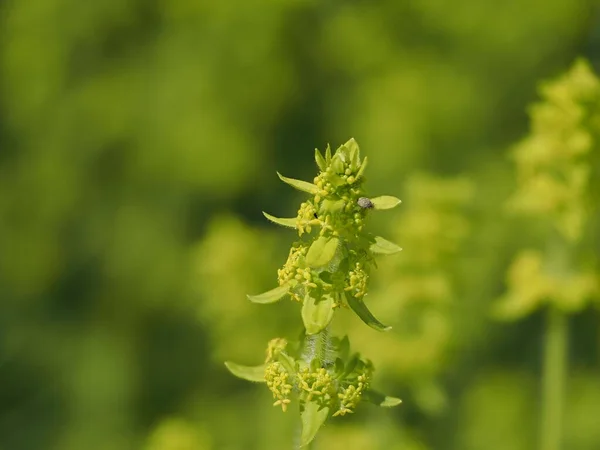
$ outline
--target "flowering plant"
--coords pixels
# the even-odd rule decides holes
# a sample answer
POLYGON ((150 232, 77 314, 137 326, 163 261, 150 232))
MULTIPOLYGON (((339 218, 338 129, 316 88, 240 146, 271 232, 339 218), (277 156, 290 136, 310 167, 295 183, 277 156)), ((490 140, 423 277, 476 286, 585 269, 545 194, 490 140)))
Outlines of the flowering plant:
POLYGON ((250 301, 263 304, 274 303, 286 296, 302 304, 301 313, 306 335, 301 344, 293 344, 282 338, 275 338, 269 342, 264 363, 251 368, 227 361, 226 366, 234 375, 247 380, 266 383, 275 398, 274 404, 286 411, 294 399, 298 402, 302 421, 301 446, 309 444, 327 418, 351 413, 363 399, 385 407, 395 406, 401 403, 399 399, 385 396, 371 389, 373 363, 356 353, 351 353, 348 337, 330 337, 329 325, 335 313, 342 308, 351 310, 367 325, 379 331, 386 331, 390 329, 374 317, 365 304, 370 271, 375 265, 375 254, 392 254, 402 250, 397 245, 379 236, 375 236, 365 231, 365 219, 371 211, 390 209, 399 204, 400 200, 391 196, 368 197, 362 187, 368 158, 361 159, 358 144, 351 138, 333 154, 328 146, 324 155, 316 149, 315 159, 320 171, 311 183, 278 175, 281 180, 293 187, 312 195, 312 198, 302 203, 295 218, 278 218, 266 213, 265 217, 274 223, 297 230, 300 239, 292 244, 287 260, 278 273, 278 287, 258 295, 247 295, 250 301))

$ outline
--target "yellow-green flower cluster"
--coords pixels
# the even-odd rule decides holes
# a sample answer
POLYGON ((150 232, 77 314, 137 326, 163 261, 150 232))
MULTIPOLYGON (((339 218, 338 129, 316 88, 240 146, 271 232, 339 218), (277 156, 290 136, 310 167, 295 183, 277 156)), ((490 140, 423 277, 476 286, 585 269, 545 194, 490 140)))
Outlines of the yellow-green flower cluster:
POLYGON ((586 194, 590 178, 590 165, 584 158, 594 147, 597 133, 600 126, 600 82, 586 62, 578 61, 569 72, 557 80, 542 87, 541 93, 545 101, 534 106, 531 110, 531 134, 516 146, 513 153, 518 173, 518 189, 510 203, 513 210, 550 219, 565 238, 571 241, 576 241, 581 237, 583 224, 586 218, 586 194))
POLYGON ((292 245, 287 259, 283 267, 278 270, 278 282, 280 286, 282 286, 294 279, 298 273, 298 271, 304 267, 303 259, 306 255, 308 248, 303 242, 297 242, 292 245))
POLYGON ((366 156, 361 162, 359 159, 358 146, 352 138, 342 147, 344 151, 339 151, 331 158, 331 147, 327 147, 324 159, 317 150, 316 158, 321 171, 313 180, 317 190, 313 200, 315 206, 319 211, 319 221, 321 226, 320 235, 325 235, 329 233, 335 236, 339 235, 342 230, 351 236, 356 236, 363 231, 365 211, 359 206, 358 201, 364 194, 361 187, 363 176, 367 161, 366 156))
POLYGON ((332 159, 331 154, 331 149, 329 145, 327 146, 324 159, 318 152, 316 158, 321 171, 318 176, 313 179, 314 183, 319 189, 315 199, 317 201, 339 191, 339 187, 345 185, 349 186, 354 185, 361 181, 362 175, 366 166, 366 157, 360 163, 358 154, 356 151, 357 145, 355 140, 352 139, 344 145, 350 152, 342 153, 337 152, 332 159), (332 163, 328 164, 329 160, 332 163))
POLYGON ((280 286, 293 282, 294 288, 289 291, 290 297, 297 301, 302 302, 304 298, 304 294, 310 289, 317 288, 317 284, 313 281, 319 277, 313 270, 305 264, 304 258, 307 252, 307 246, 300 242, 293 245, 291 249, 287 260, 283 267, 278 270, 278 282, 280 286))
POLYGON ((273 361, 277 358, 278 354, 286 348, 288 343, 287 339, 281 338, 273 338, 268 344, 266 352, 266 358, 265 362, 268 363, 273 361))
MULTIPOLYGON (((298 399, 303 404, 310 402, 316 403, 319 408, 328 408, 334 412, 332 416, 338 416, 354 412, 364 394, 369 388, 372 375, 372 367, 370 362, 359 361, 355 370, 343 376, 332 367, 328 368, 321 367, 317 368, 305 367, 290 374, 290 365, 271 359, 266 366, 264 378, 275 399, 274 406, 281 406, 284 413, 291 402, 290 395, 294 389, 297 393, 298 399)), ((272 352, 276 349, 280 349, 288 343, 281 339, 275 339, 270 342, 268 352, 272 352)), ((285 355, 285 359, 291 357, 285 355)))
POLYGON ((337 394, 340 402, 339 409, 332 415, 335 416, 344 415, 348 413, 353 413, 358 404, 359 403, 364 392, 368 389, 370 381, 370 373, 367 371, 358 376, 355 384, 350 384, 341 388, 341 392, 337 394))
POLYGON ((292 385, 288 383, 289 374, 283 367, 281 363, 277 361, 267 364, 265 371, 265 379, 267 386, 273 394, 273 396, 276 400, 272 406, 281 406, 283 412, 287 411, 287 406, 291 401, 289 397, 292 391, 292 385))
POLYGON ((362 298, 366 294, 367 288, 368 275, 363 266, 365 266, 360 262, 356 262, 353 270, 349 271, 348 282, 348 286, 344 289, 352 295, 357 298, 362 298))
POLYGON ((302 317, 308 335, 314 334, 324 329, 333 318, 333 310, 340 305, 349 306, 367 325, 381 331, 390 329, 374 318, 361 299, 366 295, 369 278, 369 270, 374 261, 374 254, 392 254, 402 250, 399 246, 383 238, 363 231, 366 216, 370 210, 388 210, 400 204, 400 200, 392 196, 367 197, 361 187, 367 158, 361 160, 359 146, 353 138, 332 153, 328 145, 324 156, 315 149, 315 160, 320 170, 313 183, 286 177, 278 173, 282 181, 299 190, 310 194, 314 197, 302 203, 295 218, 278 218, 264 212, 265 217, 276 224, 295 229, 303 240, 294 244, 283 267, 278 270, 278 287, 259 295, 247 296, 252 301, 258 303, 273 303, 288 295, 293 299, 303 304, 302 317))
POLYGON ((302 203, 298 211, 297 222, 297 227, 299 236, 301 236, 305 233, 311 233, 312 229, 312 226, 317 226, 321 224, 320 220, 318 218, 316 209, 312 202, 308 201, 302 203))
POLYGON ((313 372, 308 367, 301 370, 298 374, 298 386, 302 393, 302 399, 305 401, 315 401, 321 406, 327 406, 331 403, 332 399, 335 395, 335 386, 334 381, 330 373, 324 368, 320 368, 313 372))

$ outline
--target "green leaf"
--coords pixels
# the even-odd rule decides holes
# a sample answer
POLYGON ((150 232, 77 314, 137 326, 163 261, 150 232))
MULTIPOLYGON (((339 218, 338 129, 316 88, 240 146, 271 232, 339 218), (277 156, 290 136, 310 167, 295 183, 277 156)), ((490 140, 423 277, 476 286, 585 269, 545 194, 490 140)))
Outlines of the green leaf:
POLYGON ((336 214, 342 211, 345 205, 344 200, 340 199, 336 200, 328 199, 323 199, 321 203, 319 210, 321 214, 329 213, 332 214, 336 214))
POLYGON ((305 403, 303 411, 301 413, 302 428, 300 446, 303 447, 307 445, 312 441, 323 424, 329 415, 329 408, 327 407, 320 409, 318 404, 312 401, 305 403))
POLYGON ((395 197, 391 196, 381 196, 369 199, 373 202, 375 210, 382 210, 391 209, 401 203, 401 200, 395 197))
POLYGON ((332 159, 331 167, 332 169, 335 174, 343 174, 344 170, 344 164, 343 157, 344 159, 343 153, 338 150, 332 159))
POLYGON ((317 300, 308 294, 304 297, 304 301, 301 314, 307 334, 311 335, 318 333, 326 327, 330 322, 334 313, 333 306, 334 302, 332 296, 328 294, 324 295, 317 303, 317 300))
POLYGON ((350 345, 349 340, 347 335, 345 335, 340 341, 338 349, 340 356, 344 361, 347 360, 350 353, 350 345))
POLYGON ((370 245, 370 249, 373 253, 380 254, 393 254, 401 251, 403 249, 394 243, 387 240, 379 236, 374 237, 375 242, 370 245))
POLYGON ((327 168, 327 164, 324 158, 317 148, 316 150, 315 148, 315 160, 320 170, 324 172, 327 168))
POLYGON ((332 157, 331 154, 331 149, 330 144, 327 144, 327 145, 325 153, 325 159, 328 166, 331 162, 332 157))
POLYGON ((282 298, 288 293, 289 289, 289 285, 285 284, 268 291, 261 294, 255 295, 247 295, 247 298, 251 301, 255 303, 263 304, 267 304, 276 302, 282 298))
POLYGON ((360 158, 360 150, 358 145, 354 138, 352 138, 343 145, 348 149, 350 162, 350 167, 353 171, 357 169, 359 164, 360 158))
POLYGON ((365 156, 360 166, 360 168, 356 175, 356 179, 358 180, 360 178, 364 176, 364 172, 367 166, 367 156, 365 156))
POLYGON ((227 361, 225 365, 230 372, 234 375, 242 379, 254 382, 265 382, 265 371, 266 365, 264 364, 257 366, 246 366, 227 361))
POLYGON ((358 365, 360 361, 360 355, 357 353, 355 353, 346 365, 341 378, 344 378, 351 374, 356 368, 358 365))
POLYGON ((291 376, 295 376, 296 374, 296 365, 295 360, 286 353, 282 351, 280 351, 277 357, 278 361, 282 364, 284 368, 290 375, 291 376))
POLYGON ((334 371, 336 375, 336 378, 338 378, 343 374, 344 370, 344 363, 342 359, 338 357, 339 358, 336 358, 334 365, 334 371))
POLYGON ((277 174, 282 181, 295 188, 302 191, 315 195, 319 192, 319 188, 314 184, 305 181, 299 180, 294 179, 286 177, 277 172, 277 174))
POLYGON ((384 407, 393 407, 398 405, 402 403, 402 400, 394 397, 386 396, 376 391, 371 390, 367 390, 363 395, 366 400, 379 406, 384 407))
POLYGON ((346 298, 347 302, 350 307, 359 317, 364 323, 376 330, 381 331, 387 331, 391 329, 391 326, 386 326, 377 320, 368 309, 362 300, 360 300, 351 295, 347 295, 346 298))
POLYGON ((295 230, 297 222, 297 218, 278 218, 271 215, 265 212, 263 212, 263 214, 266 218, 272 222, 285 227, 294 228, 295 230))
POLYGON ((339 187, 347 184, 347 181, 341 177, 341 176, 336 173, 332 173, 327 175, 327 180, 335 187, 339 187))
POLYGON ((306 263, 312 268, 318 268, 326 266, 335 256, 339 243, 339 238, 335 237, 329 237, 321 236, 312 243, 306 255, 306 263))

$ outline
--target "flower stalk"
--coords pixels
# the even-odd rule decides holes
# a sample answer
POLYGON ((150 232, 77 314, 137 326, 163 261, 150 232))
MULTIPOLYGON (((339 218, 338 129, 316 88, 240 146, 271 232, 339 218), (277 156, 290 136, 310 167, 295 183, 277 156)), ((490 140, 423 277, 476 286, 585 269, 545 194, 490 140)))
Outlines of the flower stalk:
POLYGON ((564 389, 567 367, 568 316, 554 306, 546 310, 546 326, 544 344, 543 382, 542 405, 543 403, 541 430, 541 450, 560 450, 562 439, 562 422, 564 389))

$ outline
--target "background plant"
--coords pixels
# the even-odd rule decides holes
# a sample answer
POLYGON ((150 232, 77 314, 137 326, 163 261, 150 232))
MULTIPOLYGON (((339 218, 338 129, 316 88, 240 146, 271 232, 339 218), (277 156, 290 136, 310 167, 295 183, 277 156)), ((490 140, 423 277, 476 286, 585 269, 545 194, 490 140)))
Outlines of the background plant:
POLYGON ((540 233, 541 249, 526 249, 517 255, 508 272, 507 281, 509 291, 495 309, 497 317, 516 321, 542 305, 547 307, 547 319, 545 337, 540 448, 551 450, 562 448, 563 397, 567 377, 568 351, 568 315, 583 309, 590 300, 598 298, 600 286, 597 271, 593 266, 593 253, 581 245, 589 224, 588 217, 595 208, 589 197, 592 170, 590 153, 598 150, 597 137, 600 130, 600 82, 586 62, 579 60, 566 74, 542 87, 543 103, 536 104, 531 110, 532 132, 512 151, 518 174, 518 189, 509 202, 510 209, 536 218, 541 221, 540 233))

